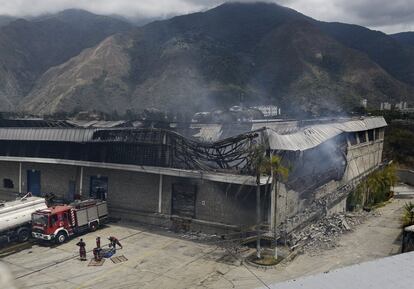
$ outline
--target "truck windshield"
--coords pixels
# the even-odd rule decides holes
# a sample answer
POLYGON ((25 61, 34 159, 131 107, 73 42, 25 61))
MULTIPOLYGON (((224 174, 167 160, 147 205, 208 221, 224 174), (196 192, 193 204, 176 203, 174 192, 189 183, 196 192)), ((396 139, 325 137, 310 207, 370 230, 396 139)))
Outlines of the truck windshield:
POLYGON ((48 221, 48 220, 47 216, 39 214, 33 214, 32 217, 32 222, 36 224, 47 225, 48 221))

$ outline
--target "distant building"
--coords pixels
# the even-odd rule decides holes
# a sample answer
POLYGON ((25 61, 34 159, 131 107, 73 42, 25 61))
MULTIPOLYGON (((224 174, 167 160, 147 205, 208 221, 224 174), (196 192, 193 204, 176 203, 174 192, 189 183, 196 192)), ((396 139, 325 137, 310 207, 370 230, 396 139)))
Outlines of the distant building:
POLYGON ((380 104, 380 108, 381 112, 383 110, 391 110, 391 104, 387 102, 384 102, 380 104))
POLYGON ((365 108, 367 108, 367 99, 362 99, 361 102, 361 106, 365 108))
POLYGON ((407 109, 408 107, 407 102, 400 102, 396 104, 395 107, 396 110, 400 110, 403 111, 407 109))
POLYGON ((260 111, 261 111, 266 118, 273 117, 280 115, 281 115, 281 110, 279 107, 272 105, 259 105, 261 106, 256 106, 252 108, 259 110, 260 111))

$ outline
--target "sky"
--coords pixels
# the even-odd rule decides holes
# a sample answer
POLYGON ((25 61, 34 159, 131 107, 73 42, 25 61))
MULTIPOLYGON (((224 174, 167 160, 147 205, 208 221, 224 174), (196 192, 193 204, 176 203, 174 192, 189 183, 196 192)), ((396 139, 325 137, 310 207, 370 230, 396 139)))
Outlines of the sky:
MULTIPOLYGON (((104 15, 117 14, 131 18, 166 18, 175 15, 187 14, 192 12, 201 11, 214 7, 226 1, 222 0, 0 0, 0 14, 16 16, 36 16, 48 13, 52 13, 71 8, 84 9, 95 13, 104 15)), ((414 31, 414 0, 269 0, 265 2, 274 2, 291 8, 319 20, 328 21, 334 21, 357 24, 388 33, 392 33, 404 31, 414 31)), ((241 0, 240 2, 255 2, 251 0, 241 0)))

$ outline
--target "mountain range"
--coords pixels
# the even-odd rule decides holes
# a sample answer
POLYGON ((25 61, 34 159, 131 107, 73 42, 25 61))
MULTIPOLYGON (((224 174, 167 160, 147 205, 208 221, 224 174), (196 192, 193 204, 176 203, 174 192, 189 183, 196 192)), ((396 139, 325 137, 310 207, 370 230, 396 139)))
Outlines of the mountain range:
POLYGON ((247 105, 276 104, 291 115, 311 114, 318 115, 348 112, 359 106, 362 99, 367 99, 369 108, 379 108, 380 102, 414 102, 414 32, 389 35, 357 25, 322 22, 285 7, 267 3, 227 3, 210 10, 153 22, 137 27, 117 17, 99 16, 82 10, 71 10, 37 19, 0 19, 0 111, 22 111, 33 114, 44 115, 85 110, 96 110, 108 113, 124 113, 128 110, 140 111, 151 106, 168 111, 189 112, 228 108, 241 102, 247 105))

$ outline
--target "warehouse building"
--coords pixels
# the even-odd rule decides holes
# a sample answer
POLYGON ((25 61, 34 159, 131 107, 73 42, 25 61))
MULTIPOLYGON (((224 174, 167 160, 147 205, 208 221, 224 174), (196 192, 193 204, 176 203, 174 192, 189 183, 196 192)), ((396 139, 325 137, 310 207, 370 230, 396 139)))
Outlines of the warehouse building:
POLYGON ((106 128, 66 126, 61 123, 55 127, 49 123, 47 127, 18 127, 4 126, 0 128, 0 198, 11 198, 17 193, 31 192, 35 195, 53 193, 66 200, 93 198, 107 199, 112 217, 160 225, 184 225, 189 229, 216 232, 246 230, 256 223, 256 181, 251 157, 253 148, 259 145, 265 146, 267 154, 278 154, 285 164, 291 167, 289 178, 281 185, 277 197, 277 209, 273 208, 268 175, 260 177, 262 216, 264 223, 270 224, 276 211, 279 228, 286 232, 294 230, 321 214, 327 214, 345 209, 347 195, 361 179, 380 165, 383 146, 385 121, 381 116, 368 118, 301 121, 273 121, 232 124, 194 124, 187 126, 172 124, 157 126, 112 127, 106 123, 106 128))

